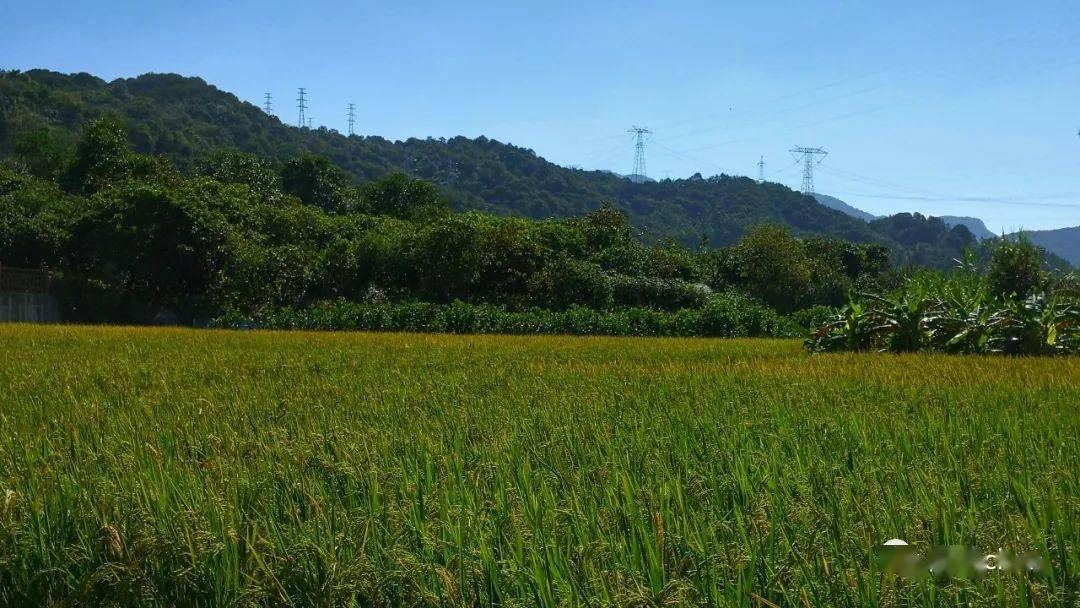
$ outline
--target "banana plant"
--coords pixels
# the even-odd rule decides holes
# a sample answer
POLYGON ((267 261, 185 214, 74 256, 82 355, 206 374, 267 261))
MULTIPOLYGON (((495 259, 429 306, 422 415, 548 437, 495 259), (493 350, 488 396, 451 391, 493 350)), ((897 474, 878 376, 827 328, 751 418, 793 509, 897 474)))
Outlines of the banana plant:
POLYGON ((834 320, 817 329, 807 341, 807 347, 814 352, 852 351, 865 351, 870 349, 874 341, 873 320, 867 309, 859 302, 853 299, 841 309, 834 320))
POLYGON ((977 287, 973 289, 961 287, 944 289, 944 296, 931 311, 926 318, 926 324, 930 329, 932 347, 952 353, 988 353, 990 339, 996 330, 995 308, 993 300, 985 290, 977 287))
POLYGON ((877 305, 873 308, 873 316, 877 324, 872 331, 884 337, 885 343, 882 349, 894 352, 913 352, 928 347, 933 339, 927 322, 930 312, 935 309, 935 301, 922 293, 908 294, 904 292, 887 297, 874 294, 862 294, 866 298, 877 305))
POLYGON ((990 341, 990 351, 1009 354, 1057 354, 1075 350, 1076 333, 1080 324, 1080 310, 1073 304, 1054 295, 1034 294, 1022 301, 1005 301, 1001 310, 996 313, 994 322, 998 330, 990 341))
POLYGON ((1080 354, 1080 282, 1070 276, 1060 279, 1054 291, 1041 291, 1023 300, 992 296, 986 280, 969 262, 950 277, 929 273, 915 274, 898 290, 889 294, 860 293, 853 295, 837 317, 814 332, 807 340, 807 348, 816 351, 833 351, 837 350, 911 352, 925 350, 953 353, 998 353, 1020 355, 1080 354))

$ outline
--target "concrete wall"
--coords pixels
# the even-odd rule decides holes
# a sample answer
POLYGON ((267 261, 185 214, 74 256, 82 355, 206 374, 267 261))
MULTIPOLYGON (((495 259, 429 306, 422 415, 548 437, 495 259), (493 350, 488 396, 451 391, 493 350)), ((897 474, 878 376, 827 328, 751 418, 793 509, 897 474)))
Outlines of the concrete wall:
POLYGON ((0 322, 53 323, 60 322, 59 308, 57 300, 48 293, 6 292, 0 291, 0 322))

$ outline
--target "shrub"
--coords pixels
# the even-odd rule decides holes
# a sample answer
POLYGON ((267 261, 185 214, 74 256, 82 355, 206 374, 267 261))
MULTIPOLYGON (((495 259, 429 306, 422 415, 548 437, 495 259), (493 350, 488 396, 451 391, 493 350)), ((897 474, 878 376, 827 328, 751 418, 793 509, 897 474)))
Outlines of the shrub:
POLYGON ((638 307, 654 307, 667 310, 675 310, 683 308, 695 308, 701 306, 712 292, 708 286, 700 283, 692 283, 678 279, 666 279, 638 276, 616 275, 612 277, 614 303, 619 306, 638 307))
POLYGON ((793 312, 789 316, 790 320, 806 332, 813 329, 823 326, 833 320, 836 316, 838 309, 830 306, 820 305, 816 305, 809 308, 793 312))
POLYGON ((351 301, 343 299, 321 302, 305 308, 284 307, 245 314, 232 310, 215 320, 214 326, 237 328, 430 332, 496 334, 560 334, 632 336, 790 337, 797 334, 797 325, 750 298, 736 293, 725 293, 712 296, 702 308, 667 312, 644 308, 626 308, 606 311, 577 306, 561 311, 538 309, 512 311, 496 306, 455 301, 449 304, 417 302, 384 303, 351 301))

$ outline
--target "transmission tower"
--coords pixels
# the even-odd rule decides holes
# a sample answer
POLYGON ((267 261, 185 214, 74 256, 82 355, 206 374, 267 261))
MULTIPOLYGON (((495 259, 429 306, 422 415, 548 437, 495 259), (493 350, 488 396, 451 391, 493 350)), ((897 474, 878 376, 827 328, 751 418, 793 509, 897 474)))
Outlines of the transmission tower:
POLYGON ((264 94, 264 106, 263 108, 266 114, 271 115, 273 114, 272 97, 271 93, 268 92, 264 94))
POLYGON ((298 107, 298 126, 303 127, 308 125, 308 121, 306 117, 307 104, 306 99, 306 90, 303 86, 298 89, 297 109, 298 107))
POLYGON ((828 152, 823 149, 816 147, 812 148, 799 146, 795 146, 790 151, 798 162, 800 159, 804 166, 803 174, 802 189, 803 194, 810 195, 814 195, 814 190, 813 167, 823 161, 828 152), (817 156, 818 160, 814 161, 817 156))
POLYGON ((350 136, 354 135, 355 113, 355 103, 348 103, 347 106, 348 135, 350 136))
POLYGON ((447 162, 446 171, 443 185, 451 187, 458 176, 457 165, 453 159, 448 159, 447 162))
POLYGON ((633 172, 630 177, 631 181, 638 183, 644 182, 647 178, 645 154, 645 142, 652 133, 648 128, 642 128, 634 126, 627 131, 635 136, 635 156, 633 172))
POLYGON ((762 155, 757 163, 759 171, 758 172, 758 183, 765 183, 765 163, 762 155))
POLYGON ((403 166, 402 164, 403 173, 408 177, 412 175, 416 158, 410 153, 410 147, 408 142, 404 142, 402 147, 403 149, 403 166))

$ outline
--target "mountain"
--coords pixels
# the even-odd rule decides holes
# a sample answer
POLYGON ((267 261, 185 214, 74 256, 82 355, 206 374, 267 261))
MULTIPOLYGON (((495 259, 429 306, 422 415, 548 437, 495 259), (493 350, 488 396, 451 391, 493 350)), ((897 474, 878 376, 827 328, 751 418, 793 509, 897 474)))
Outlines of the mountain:
POLYGON ((837 198, 825 194, 815 193, 813 196, 817 202, 825 206, 861 220, 867 222, 877 219, 877 216, 859 209, 837 198))
POLYGON ((978 218, 963 216, 936 216, 951 227, 962 225, 968 228, 974 236, 981 240, 994 238, 998 236, 988 229, 982 220, 978 218))
POLYGON ((1022 232, 1030 241, 1044 248, 1069 262, 1073 267, 1080 267, 1080 226, 1079 226, 1051 230, 1027 231, 1022 232))
POLYGON ((401 171, 440 185, 453 207, 538 218, 581 216, 608 200, 623 210, 647 240, 672 239, 687 245, 731 245, 752 226, 764 223, 784 224, 799 236, 817 235, 888 245, 898 260, 925 259, 933 266, 947 267, 960 252, 942 244, 954 242, 949 227, 915 214, 906 221, 923 224, 916 233, 928 239, 912 246, 900 242, 889 232, 826 206, 783 185, 724 175, 638 183, 606 171, 586 171, 552 164, 529 149, 485 138, 415 139, 392 141, 376 136, 347 136, 328 128, 297 128, 199 79, 171 74, 150 74, 108 82, 88 74, 66 75, 44 70, 0 71, 0 159, 14 157, 33 149, 38 172, 49 172, 69 154, 83 124, 90 118, 109 114, 125 124, 136 151, 167 157, 178 169, 187 170, 218 149, 238 149, 281 162, 302 154, 321 154, 346 171, 358 185, 401 171))
MULTIPOLYGON (((1066 261, 1073 266, 1080 266, 1080 226, 1057 229, 1037 231, 1023 231, 1024 235, 1035 244, 1041 246, 1051 254, 1066 261)), ((999 236, 989 230, 981 219, 972 217, 958 216, 938 216, 940 220, 951 227, 961 225, 966 227, 980 240, 994 239, 999 236)), ((1006 236, 1010 238, 1017 238, 1018 232, 1006 236)))

